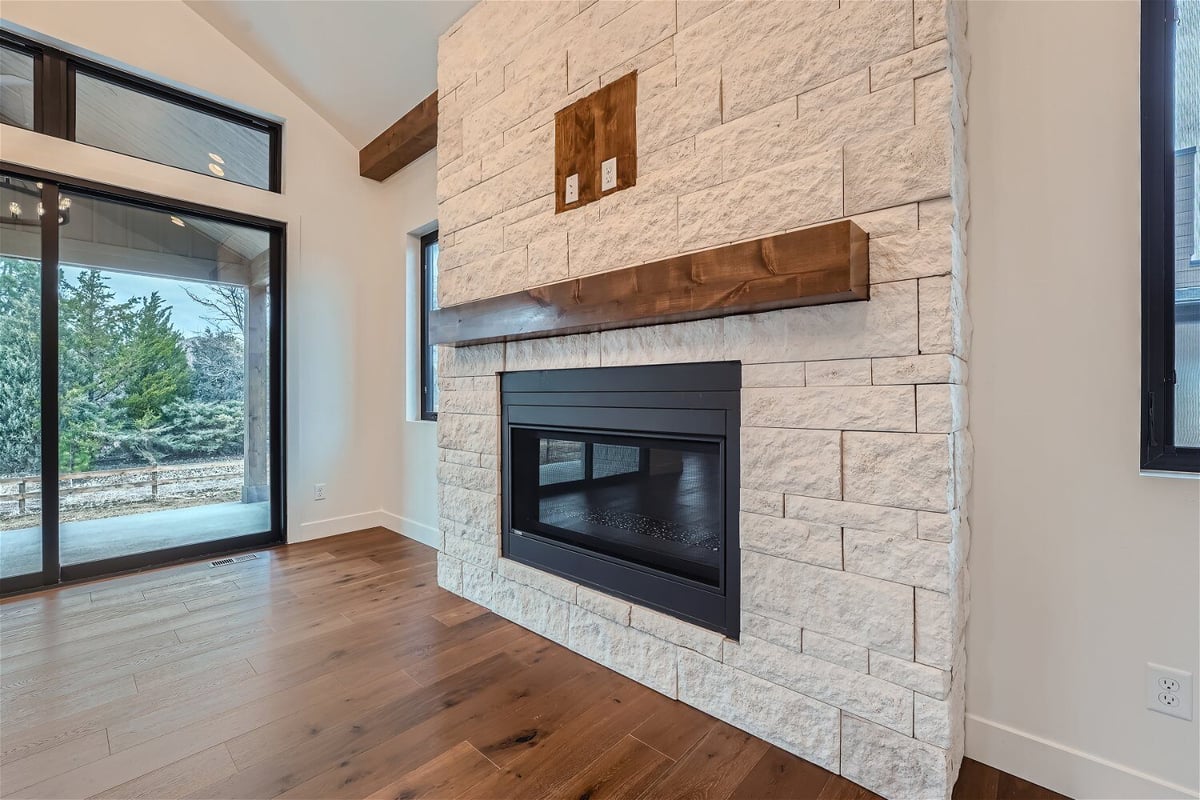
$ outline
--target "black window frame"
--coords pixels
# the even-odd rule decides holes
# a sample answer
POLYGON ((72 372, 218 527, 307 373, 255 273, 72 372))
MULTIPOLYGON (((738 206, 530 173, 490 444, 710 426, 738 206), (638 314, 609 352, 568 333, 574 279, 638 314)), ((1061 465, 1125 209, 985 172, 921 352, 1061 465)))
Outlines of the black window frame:
MULTIPOLYGON (((41 43, 7 29, 0 29, 0 43, 9 48, 34 56, 34 124, 32 131, 75 142, 75 114, 76 106, 75 75, 79 72, 159 100, 177 105, 226 121, 266 133, 268 137, 268 185, 265 191, 282 193, 282 128, 281 124, 106 64, 100 63, 41 43)), ((136 155, 122 152, 126 156, 169 167, 193 174, 203 173, 136 155)), ((214 179, 258 189, 263 188, 230 179, 210 176, 214 179)))
POLYGON ((436 422, 438 418, 438 412, 432 401, 433 393, 432 389, 436 384, 437 377, 430 355, 430 304, 437 299, 431 296, 431 271, 435 266, 429 257, 431 247, 438 245, 439 233, 436 229, 420 238, 420 309, 420 420, 436 422))
POLYGON ((1175 214, 1174 68, 1177 7, 1174 0, 1143 0, 1141 9, 1142 269, 1142 380, 1140 464, 1145 471, 1200 472, 1200 448, 1175 446, 1175 394, 1177 382, 1175 355, 1175 214))

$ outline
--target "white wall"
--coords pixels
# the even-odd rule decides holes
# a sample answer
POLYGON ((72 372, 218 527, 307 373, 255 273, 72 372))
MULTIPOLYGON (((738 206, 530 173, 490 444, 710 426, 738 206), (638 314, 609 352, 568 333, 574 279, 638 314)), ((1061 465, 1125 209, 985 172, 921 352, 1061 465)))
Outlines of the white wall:
POLYGON ((130 65, 285 118, 284 191, 281 196, 4 126, 0 154, 5 160, 271 218, 287 221, 289 539, 296 540, 352 530, 387 521, 380 511, 387 471, 380 466, 390 455, 387 437, 380 435, 379 409, 390 388, 390 371, 402 371, 402 361, 381 362, 381 315, 393 320, 395 300, 382 293, 402 290, 391 278, 399 262, 386 210, 390 201, 384 186, 358 177, 357 150, 324 120, 181 2, 25 2, 5 0, 3 18, 130 65), (311 500, 313 482, 327 483, 328 500, 311 500))
POLYGON ((972 608, 968 631, 968 755, 1077 797, 1161 797, 1198 790, 1198 725, 1145 709, 1144 662, 1152 661, 1200 674, 1198 648, 1200 481, 1139 476, 1139 6, 1133 2, 974 2, 968 10, 974 66, 969 86, 970 262, 969 303, 975 323, 970 382, 971 425, 976 448, 971 550, 972 608))

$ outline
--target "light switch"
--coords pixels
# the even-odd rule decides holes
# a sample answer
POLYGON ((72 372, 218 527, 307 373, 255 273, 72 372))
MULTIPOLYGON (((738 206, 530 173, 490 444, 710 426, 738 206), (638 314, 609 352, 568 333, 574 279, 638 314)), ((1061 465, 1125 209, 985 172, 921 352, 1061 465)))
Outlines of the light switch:
POLYGON ((564 200, 564 204, 570 204, 578 202, 579 196, 579 175, 576 173, 567 177, 565 183, 564 200))
POLYGON ((601 191, 607 191, 615 188, 617 184, 617 158, 613 157, 602 162, 601 169, 601 191))

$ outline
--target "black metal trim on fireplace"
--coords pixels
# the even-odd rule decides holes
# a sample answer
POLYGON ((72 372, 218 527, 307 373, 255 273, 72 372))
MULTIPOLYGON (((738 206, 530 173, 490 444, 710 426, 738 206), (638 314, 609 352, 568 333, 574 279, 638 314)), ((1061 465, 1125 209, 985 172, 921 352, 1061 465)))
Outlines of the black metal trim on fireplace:
POLYGON ((738 529, 740 470, 740 362, 711 362, 707 363, 513 372, 501 375, 502 411, 502 553, 505 557, 736 638, 740 628, 740 553, 738 529), (724 547, 719 580, 713 585, 562 541, 534 530, 513 529, 513 429, 613 436, 628 436, 719 443, 725 479, 723 483, 724 547))

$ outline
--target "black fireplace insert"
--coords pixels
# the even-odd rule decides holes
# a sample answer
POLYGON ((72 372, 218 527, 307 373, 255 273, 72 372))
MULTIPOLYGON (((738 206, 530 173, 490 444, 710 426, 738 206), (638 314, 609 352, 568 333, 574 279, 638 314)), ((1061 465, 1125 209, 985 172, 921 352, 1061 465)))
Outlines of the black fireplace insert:
POLYGON ((738 495, 741 362, 710 363, 517 372, 502 374, 503 454, 503 556, 737 638, 739 605, 738 495))

